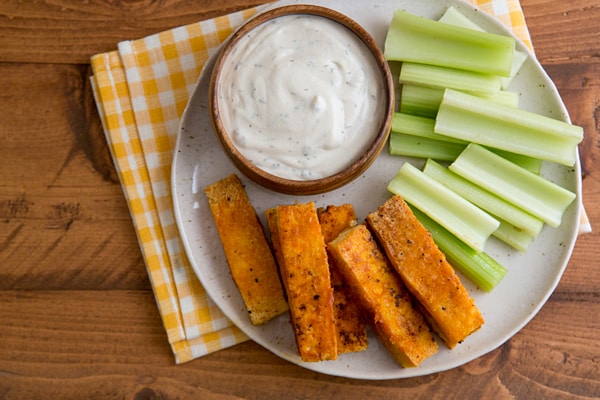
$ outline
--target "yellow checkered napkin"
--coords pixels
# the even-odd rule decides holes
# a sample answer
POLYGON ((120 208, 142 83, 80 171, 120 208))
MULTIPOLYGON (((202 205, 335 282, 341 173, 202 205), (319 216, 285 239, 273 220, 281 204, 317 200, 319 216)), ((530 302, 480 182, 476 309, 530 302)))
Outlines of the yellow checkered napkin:
MULTIPOLYGON (((259 10, 255 8, 212 19, 179 27, 141 39, 119 43, 118 50, 93 56, 91 60, 94 73, 91 81, 107 140, 119 174, 135 227, 161 317, 177 364, 247 340, 246 336, 230 322, 208 297, 194 274, 181 243, 174 218, 170 189, 171 162, 181 116, 204 64, 233 30, 259 10)), ((484 1, 470 1, 503 21, 527 44, 531 44, 519 1, 502 0, 484 1)))
POLYGON ((177 28, 138 40, 120 43, 117 51, 96 55, 91 60, 94 73, 92 84, 106 135, 133 219, 161 317, 178 364, 246 340, 246 336, 229 321, 208 297, 193 272, 182 246, 175 223, 170 194, 170 176, 172 156, 175 145, 179 120, 204 63, 233 30, 254 13, 255 9, 177 28))

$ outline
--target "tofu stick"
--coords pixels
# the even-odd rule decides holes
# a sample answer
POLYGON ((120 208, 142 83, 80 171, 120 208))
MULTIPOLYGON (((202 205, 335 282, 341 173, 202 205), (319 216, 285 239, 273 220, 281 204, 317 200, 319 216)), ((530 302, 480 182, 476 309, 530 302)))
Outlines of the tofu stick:
POLYGON ((275 259, 265 235, 263 227, 238 177, 233 174, 206 187, 205 192, 223 247, 232 277, 245 303, 251 323, 255 325, 260 325, 265 323, 288 310, 275 259))
MULTIPOLYGON (((366 329, 366 322, 362 315, 359 307, 352 297, 351 289, 343 279, 333 257, 328 257, 331 283, 333 289, 335 324, 338 337, 338 354, 367 350, 368 340, 366 329)), ((357 224, 357 218, 353 207, 350 203, 341 205, 330 205, 324 208, 319 208, 317 212, 323 235, 326 244, 332 241, 343 231, 357 224)))
POLYGON ((437 352, 438 346, 424 317, 414 308, 411 296, 377 244, 370 231, 362 224, 346 230, 328 245, 328 250, 346 281, 350 286, 375 333, 397 362, 404 367, 416 367, 424 360, 437 352))
POLYGON ((375 211, 369 214, 366 219, 369 227, 374 233, 392 265, 400 275, 404 283, 421 306, 432 327, 451 349, 482 326, 484 319, 476 305, 450 264, 434 242, 430 234, 417 219, 403 199, 399 196, 393 196, 375 211))
POLYGON ((329 269, 324 240, 314 204, 311 202, 306 204, 280 205, 266 212, 273 243, 289 305, 291 321, 300 357, 303 361, 312 362, 336 359, 338 354, 333 305, 333 290, 330 282, 329 269))

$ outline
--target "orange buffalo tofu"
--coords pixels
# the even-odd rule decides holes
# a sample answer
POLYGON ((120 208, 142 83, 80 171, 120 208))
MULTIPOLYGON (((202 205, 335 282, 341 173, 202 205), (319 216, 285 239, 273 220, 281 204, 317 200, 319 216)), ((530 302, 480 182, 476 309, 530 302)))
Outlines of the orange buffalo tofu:
POLYGON ((314 203, 281 205, 266 211, 272 241, 279 264, 280 272, 289 304, 291 321, 300 357, 303 361, 312 362, 336 359, 338 354, 333 303, 333 291, 330 281, 329 268, 325 244, 314 203))
MULTIPOLYGON (((366 323, 357 304, 352 298, 350 287, 344 282, 333 257, 328 257, 331 283, 333 289, 335 322, 338 338, 338 354, 367 350, 368 340, 366 329, 366 323)), ((357 224, 357 218, 353 207, 350 203, 341 205, 330 205, 325 208, 319 208, 317 212, 323 235, 326 244, 332 241, 344 230, 357 224)))
POLYGON ((263 227, 238 177, 233 174, 206 187, 205 192, 223 247, 233 280, 239 290, 247 309, 252 324, 257 325, 264 324, 274 317, 288 311, 288 306, 284 294, 274 256, 265 235, 263 227))
POLYGON ((334 258, 341 273, 353 292, 365 313, 373 330, 398 363, 404 367, 416 367, 424 360, 438 351, 438 345, 423 315, 414 308, 411 296, 379 247, 371 233, 363 223, 347 230, 327 245, 330 255, 334 258))
POLYGON ((403 281, 413 295, 419 302, 432 327, 450 348, 453 348, 471 334, 479 329, 484 322, 484 318, 452 267, 434 242, 430 234, 417 219, 403 199, 399 196, 393 196, 376 210, 368 215, 366 219, 369 226, 376 236, 394 268, 397 270, 403 281))

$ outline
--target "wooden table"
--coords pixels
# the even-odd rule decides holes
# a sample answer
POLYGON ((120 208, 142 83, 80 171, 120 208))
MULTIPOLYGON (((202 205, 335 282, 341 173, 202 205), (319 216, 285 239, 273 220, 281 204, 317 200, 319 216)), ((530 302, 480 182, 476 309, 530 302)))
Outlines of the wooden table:
POLYGON ((124 197, 108 151, 89 85, 90 55, 114 49, 119 41, 143 37, 151 33, 255 5, 261 2, 249 0, 161 1, 95 1, 61 0, 36 2, 7 0, 0 3, 0 399, 63 398, 171 399, 298 398, 388 399, 393 398, 528 399, 599 398, 600 392, 600 183, 600 5, 597 0, 521 0, 538 58, 555 81, 575 123, 584 127, 586 135, 581 147, 584 202, 596 232, 580 237, 563 279, 541 312, 521 331, 500 348, 458 369, 419 378, 387 381, 359 381, 321 375, 287 363, 250 341, 176 367, 157 309, 124 197))

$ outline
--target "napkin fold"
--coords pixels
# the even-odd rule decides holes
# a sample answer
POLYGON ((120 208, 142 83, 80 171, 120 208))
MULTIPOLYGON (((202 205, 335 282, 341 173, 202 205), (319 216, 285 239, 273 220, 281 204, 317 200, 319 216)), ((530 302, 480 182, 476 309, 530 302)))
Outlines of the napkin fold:
MULTIPOLYGON (((143 38, 119 43, 116 50, 91 57, 92 72, 91 83, 106 137, 133 221, 159 311, 176 363, 181 363, 248 340, 247 336, 234 326, 208 296, 192 270, 177 230, 171 198, 170 180, 172 159, 178 132, 179 120, 191 95, 204 64, 234 30, 258 11, 258 7, 179 27, 143 38)), ((497 17, 531 48, 531 42, 519 0, 469 0, 472 4, 497 17)), ((592 230, 584 212, 582 216, 581 232, 592 230)))

